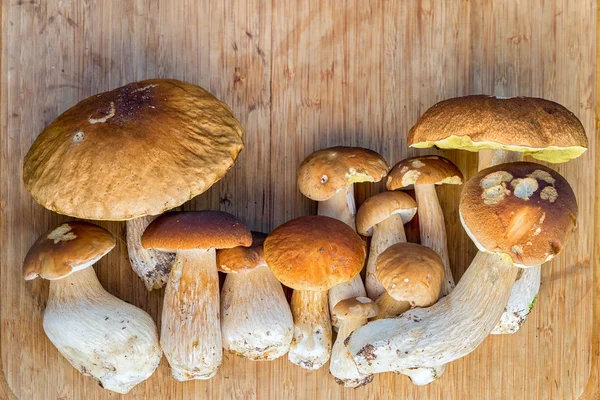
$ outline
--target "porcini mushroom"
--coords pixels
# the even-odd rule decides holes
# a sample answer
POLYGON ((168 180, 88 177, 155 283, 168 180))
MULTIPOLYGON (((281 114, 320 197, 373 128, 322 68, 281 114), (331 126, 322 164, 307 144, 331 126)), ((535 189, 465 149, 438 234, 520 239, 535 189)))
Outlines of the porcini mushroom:
MULTIPOLYGON (((229 108, 207 91, 193 84, 171 79, 151 79, 134 83, 87 98, 57 117, 36 139, 24 159, 23 180, 26 188, 38 203, 50 210, 78 218, 100 220, 132 220, 140 217, 156 215, 178 206, 207 190, 231 168, 243 147, 241 127, 229 108)), ((146 223, 128 225, 127 232, 132 266, 149 290, 162 286, 169 271, 169 258, 144 253, 138 244, 146 223)))
POLYGON ((361 373, 374 373, 420 367, 434 367, 445 364, 469 354, 486 338, 502 315, 519 267, 535 266, 551 260, 565 245, 576 226, 577 206, 575 196, 567 181, 555 171, 541 165, 521 162, 501 165, 483 170, 465 183, 460 202, 460 215, 464 228, 480 250, 454 290, 431 307, 411 309, 398 318, 373 321, 358 329, 348 338, 347 346, 361 373))
POLYGON ((441 295, 444 296, 448 294, 454 289, 455 285, 449 260, 444 215, 436 191, 436 185, 447 184, 462 184, 463 176, 460 170, 452 162, 445 158, 433 155, 409 158, 398 163, 393 167, 387 179, 386 186, 389 191, 414 186, 415 195, 418 207, 420 238, 421 243, 437 252, 443 261, 444 267, 444 278, 441 295))
POLYGON ((397 243, 406 242, 406 235, 403 225, 411 221, 417 211, 417 205, 414 199, 404 192, 383 192, 368 198, 359 208, 356 219, 357 232, 364 236, 372 236, 365 280, 366 294, 373 300, 377 300, 386 290, 377 279, 376 273, 377 257, 389 247, 397 243))
POLYGON ((29 250, 24 262, 24 276, 27 281, 39 276, 50 281, 48 301, 44 312, 43 327, 48 338, 64 357, 82 374, 93 377, 105 389, 124 394, 129 392, 134 386, 150 377, 158 366, 162 355, 155 323, 146 312, 109 294, 99 282, 92 266, 115 246, 114 237, 103 228, 84 222, 71 221, 63 224, 40 237, 29 250))
POLYGON ((143 247, 163 251, 176 252, 176 258, 171 270, 164 297, 164 303, 162 312, 161 345, 171 368, 172 375, 176 380, 209 379, 215 375, 222 360, 222 346, 220 320, 219 282, 215 250, 240 246, 250 246, 252 242, 251 234, 247 227, 230 214, 218 211, 168 212, 157 218, 146 228, 141 241, 143 247))
POLYGON ((266 234, 252 232, 252 247, 237 247, 217 251, 217 266, 219 271, 227 274, 221 293, 221 327, 223 348, 254 361, 275 359, 287 353, 293 337, 293 318, 281 284, 268 267, 264 259, 263 244, 266 234))
POLYGON ((336 285, 352 280, 361 270, 366 257, 364 242, 349 226, 338 220, 324 216, 299 217, 280 226, 270 233, 264 244, 265 259, 269 267, 281 283, 294 289, 291 301, 291 307, 295 327, 294 336, 288 357, 291 362, 304 368, 314 370, 318 369, 326 363, 330 356, 331 348, 331 325, 328 304, 327 291, 336 285))

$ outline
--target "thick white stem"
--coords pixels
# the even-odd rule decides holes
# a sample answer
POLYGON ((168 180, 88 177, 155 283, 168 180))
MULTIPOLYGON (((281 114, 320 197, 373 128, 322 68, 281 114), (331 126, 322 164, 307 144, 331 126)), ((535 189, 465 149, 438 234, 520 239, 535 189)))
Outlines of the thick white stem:
POLYGON ((192 250, 178 251, 166 288, 162 316, 161 345, 172 370, 172 376, 179 381, 195 379, 209 379, 215 375, 222 360, 222 346, 219 316, 219 282, 214 248, 192 250))
POLYGON ((294 323, 294 337, 288 355, 289 361, 303 368, 311 370, 316 370, 323 366, 330 358, 332 341, 332 335, 329 312, 327 292, 301 291, 295 290, 292 295, 291 303, 291 307, 294 323))
POLYGON ((293 337, 294 327, 291 311, 280 282, 265 264, 245 272, 228 274, 221 292, 221 323, 223 348, 255 361, 275 359, 287 353, 293 337))
POLYGON ((329 199, 318 203, 318 215, 326 216, 337 219, 347 224, 355 230, 355 224, 356 208, 354 196, 354 184, 350 184, 345 190, 340 190, 329 199))
POLYGON ((375 316, 372 320, 395 317, 405 312, 411 308, 410 303, 406 301, 398 301, 393 298, 386 292, 383 292, 376 301, 379 311, 376 317, 375 316))
POLYGON ((44 314, 43 327, 47 336, 65 358, 84 375, 92 376, 103 388, 119 393, 128 393, 134 386, 150 377, 158 366, 162 355, 155 323, 147 313, 138 308, 119 299, 105 291, 98 280, 92 267, 74 273, 60 280, 51 281, 48 301, 44 314))
POLYGON ((341 321, 336 341, 333 346, 330 364, 330 372, 338 384, 342 384, 346 387, 353 388, 359 387, 367 384, 371 382, 373 378, 373 374, 363 374, 359 372, 353 360, 344 344, 347 337, 356 329, 364 325, 368 321, 365 319, 350 319, 341 321))
POLYGON ((507 163, 522 161, 523 157, 522 153, 502 150, 480 150, 478 153, 478 171, 500 164, 507 163))

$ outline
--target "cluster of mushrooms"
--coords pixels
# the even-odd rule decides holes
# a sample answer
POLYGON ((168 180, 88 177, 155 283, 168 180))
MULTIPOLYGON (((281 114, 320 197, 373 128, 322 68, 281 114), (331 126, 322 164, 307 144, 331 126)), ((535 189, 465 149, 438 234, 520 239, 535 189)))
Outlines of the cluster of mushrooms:
POLYGON ((517 333, 534 305, 540 285, 540 267, 563 249, 576 226, 577 204, 573 190, 561 175, 544 165, 520 161, 524 154, 553 164, 577 157, 587 149, 587 139, 580 121, 564 107, 547 100, 523 97, 503 99, 487 96, 469 96, 443 101, 430 108, 410 131, 407 142, 414 148, 433 147, 479 152, 479 172, 463 185, 459 209, 462 226, 480 251, 457 284, 452 276, 443 211, 435 191, 438 184, 463 184, 463 174, 451 161, 435 154, 403 159, 392 168, 376 151, 353 147, 335 147, 312 152, 298 168, 297 185, 303 195, 318 202, 318 215, 299 217, 278 227, 268 235, 252 231, 233 215, 220 211, 169 211, 207 190, 232 167, 243 147, 243 130, 228 107, 199 86, 175 80, 155 79, 135 83, 88 98, 62 114, 40 134, 25 157, 23 175, 25 186, 35 200, 52 211, 80 219, 127 221, 127 244, 132 267, 151 291, 166 284, 160 333, 150 315, 106 292, 90 267, 115 247, 115 239, 107 230, 86 221, 69 221, 41 236, 30 249, 24 262, 24 279, 44 278, 51 282, 42 324, 47 336, 66 359, 82 373, 93 377, 106 389, 124 394, 153 374, 164 352, 176 380, 209 379, 217 373, 224 349, 253 361, 272 360, 287 354, 290 362, 313 371, 327 364, 335 380, 348 388, 368 384, 376 373, 393 371, 409 376, 415 384, 424 385, 442 376, 446 364, 472 353, 489 334, 517 333), (353 185, 384 180, 388 191, 371 196, 356 210, 353 185), (418 214, 420 244, 408 243, 403 226, 418 214), (294 290, 289 305, 282 284, 294 290), (220 290, 218 272, 228 274, 220 290), (414 189, 415 199, 401 189, 414 189), (371 237, 368 252, 365 237, 371 237))

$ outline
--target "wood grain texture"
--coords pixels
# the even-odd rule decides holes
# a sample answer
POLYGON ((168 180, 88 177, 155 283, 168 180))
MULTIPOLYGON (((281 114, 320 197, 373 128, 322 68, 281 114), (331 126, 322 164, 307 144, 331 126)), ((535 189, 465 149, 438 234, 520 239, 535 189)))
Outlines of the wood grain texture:
MULTIPOLYGON (((25 253, 40 234, 67 218, 46 211, 32 200, 20 182, 23 157, 38 133, 59 114, 83 98, 133 81, 153 77, 172 77, 199 84, 230 105, 246 130, 245 147, 236 165, 220 183, 181 208, 186 209, 222 209, 244 219, 252 229, 268 231, 293 217, 315 213, 317 207, 296 190, 295 172, 303 158, 316 149, 334 145, 360 145, 381 152, 391 165, 407 156, 428 153, 406 148, 406 133, 422 112, 441 99, 473 93, 540 96, 562 103, 582 120, 590 139, 590 150, 576 161, 556 167, 574 187, 580 206, 579 230, 559 258, 544 267, 539 300, 522 331, 513 336, 492 336, 472 355, 449 366, 443 378, 426 387, 414 387, 404 375, 382 374, 367 386, 353 391, 338 386, 324 368, 317 372, 304 371, 284 360, 257 364, 225 353, 221 370, 213 380, 179 383, 171 379, 165 359, 154 376, 123 398, 140 399, 234 398, 363 399, 407 398, 416 399, 572 399, 580 396, 588 384, 587 399, 598 396, 598 331, 600 320, 598 299, 592 312, 594 293, 599 294, 598 267, 594 284, 592 263, 600 264, 600 225, 598 212, 600 155, 596 151, 594 111, 598 98, 595 0, 472 1, 390 0, 363 2, 357 0, 239 1, 182 0, 74 1, 2 0, 0 213, 2 223, 0 265, 0 364, 11 391, 20 399, 115 399, 118 395, 100 389, 94 381, 77 373, 43 335, 41 316, 47 299, 48 282, 22 280, 20 270, 25 253)), ((96 267, 101 283, 111 293, 148 311, 159 325, 163 291, 148 292, 128 265, 123 223, 102 222, 120 240, 116 248, 96 267)), ((458 281, 476 251, 460 227, 457 210, 460 187, 445 186, 439 192, 448 227, 450 261, 458 281)), ((476 171, 476 156, 462 152, 442 151, 469 177, 476 171)), ((384 188, 382 184, 357 185, 357 203, 384 188)), ((407 237, 414 237, 414 224, 407 237)))

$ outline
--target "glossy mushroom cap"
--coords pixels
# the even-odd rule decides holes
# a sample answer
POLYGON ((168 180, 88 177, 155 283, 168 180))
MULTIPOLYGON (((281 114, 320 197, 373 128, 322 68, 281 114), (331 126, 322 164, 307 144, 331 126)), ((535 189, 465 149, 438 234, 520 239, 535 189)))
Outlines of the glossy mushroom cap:
POLYGON ((413 306, 426 307, 434 303, 438 300, 444 276, 444 266, 442 260, 436 252, 428 247, 421 245, 407 242, 393 245, 380 254, 377 260, 376 276, 391 297, 398 301, 407 301, 413 306))
POLYGON ((248 271, 260 266, 267 265, 264 258, 263 243, 267 236, 266 234, 258 232, 252 232, 252 243, 250 247, 245 247, 241 246, 218 250, 216 254, 218 272, 229 273, 238 273, 248 271))
POLYGON ((413 185, 426 184, 433 184, 437 185, 444 184, 457 184, 459 185, 463 183, 463 175, 456 165, 449 160, 443 157, 434 155, 430 156, 423 156, 408 158, 396 164, 389 173, 386 183, 387 190, 394 190, 408 187, 413 185))
POLYGON ((63 278, 75 272, 91 266, 115 247, 115 239, 108 231, 96 225, 78 221, 72 221, 63 224, 41 236, 33 245, 28 252, 25 259, 23 269, 25 279, 30 280, 39 276, 49 280, 55 280, 63 278))
POLYGON ((184 212, 170 212, 157 217, 146 229, 141 240, 142 246, 147 249, 155 249, 163 251, 168 251, 217 248, 215 249, 230 248, 240 246, 250 246, 252 242, 252 235, 248 228, 240 221, 231 214, 220 211, 186 211, 184 212))
POLYGON ((349 281, 357 275, 363 267, 366 256, 365 244, 352 228, 340 221, 329 217, 321 216, 307 216, 294 219, 280 226, 270 233, 264 244, 265 258, 269 267, 281 283, 296 290, 325 291, 336 285, 349 281))
POLYGON ((370 236, 374 233, 372 227, 395 214, 400 214, 402 219, 403 224, 408 223, 413 218, 417 211, 417 205, 414 199, 406 193, 398 191, 389 191, 380 193, 369 198, 362 204, 357 213, 356 218, 356 224, 358 233, 365 236, 370 236))
POLYGON ((411 147, 424 148, 435 146, 441 148, 477 151, 484 149, 503 150, 526 153, 537 159, 555 163, 568 161, 581 155, 588 148, 588 141, 583 126, 577 117, 563 106, 545 99, 525 97, 503 98, 481 95, 475 95, 445 100, 436 104, 426 111, 409 133, 408 143, 411 147))
POLYGON ((365 182, 377 182, 386 176, 389 167, 382 156, 371 150, 355 147, 333 147, 313 152, 303 161, 298 170, 297 176, 298 188, 306 197, 316 201, 324 201, 330 198, 340 190, 354 183, 365 182))
POLYGON ((567 181, 557 172, 539 164, 523 162, 498 165, 482 170, 464 185, 460 201, 460 215, 463 226, 480 251, 508 254, 513 260, 515 265, 523 267, 540 265, 551 259, 563 249, 575 229, 578 210, 575 194, 567 181))
POLYGON ((82 101, 62 114, 40 134, 25 157, 23 171, 25 187, 36 201, 45 207, 61 214, 96 220, 125 220, 148 215, 156 215, 180 205, 209 188, 224 175, 233 164, 243 147, 241 126, 227 106, 205 90, 195 85, 171 79, 153 79, 129 84, 114 90, 96 95, 82 101))
POLYGON ((339 320, 368 319, 377 316, 379 310, 377 304, 369 298, 360 296, 362 297, 349 298, 339 301, 333 309, 333 313, 339 320))

